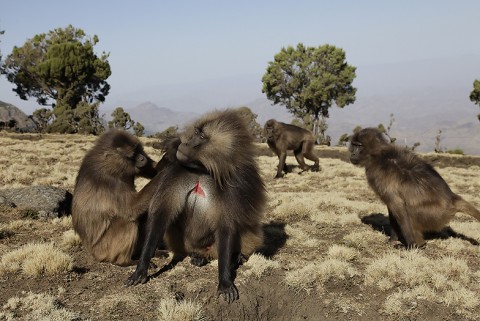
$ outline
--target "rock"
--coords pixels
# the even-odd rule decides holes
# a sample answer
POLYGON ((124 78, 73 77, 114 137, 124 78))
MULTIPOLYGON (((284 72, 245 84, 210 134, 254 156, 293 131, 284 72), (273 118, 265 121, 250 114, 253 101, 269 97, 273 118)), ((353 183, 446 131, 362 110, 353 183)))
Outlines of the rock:
POLYGON ((7 204, 9 202, 20 208, 27 209, 31 209, 37 211, 40 217, 47 217, 51 218, 58 217, 71 213, 72 194, 66 190, 52 186, 38 185, 39 186, 34 186, 18 188, 4 189, 0 189, 0 204, 2 199, 5 199, 7 204))
POLYGON ((16 131, 21 132, 34 132, 37 127, 33 120, 17 107, 13 105, 0 101, 0 129, 7 129, 16 131))
POLYGON ((16 206, 12 201, 5 197, 0 195, 0 204, 6 205, 6 206, 10 207, 15 208, 16 206))

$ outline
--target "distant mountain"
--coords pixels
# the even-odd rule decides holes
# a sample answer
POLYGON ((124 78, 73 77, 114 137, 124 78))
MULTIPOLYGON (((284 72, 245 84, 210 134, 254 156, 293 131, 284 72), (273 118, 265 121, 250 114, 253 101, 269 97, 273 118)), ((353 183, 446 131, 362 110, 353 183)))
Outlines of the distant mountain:
MULTIPOLYGON (((368 127, 380 124, 388 125, 392 113, 395 120, 391 130, 391 135, 397 139, 398 144, 412 146, 417 142, 421 142, 418 151, 429 152, 434 150, 436 137, 441 129, 441 138, 440 147, 447 149, 461 148, 466 154, 480 155, 480 124, 476 117, 477 110, 474 105, 470 102, 461 88, 437 89, 432 88, 421 92, 412 90, 408 90, 400 95, 394 95, 358 96, 355 104, 342 108, 332 107, 330 114, 327 133, 332 139, 332 144, 336 144, 340 136, 345 133, 351 133, 356 126, 368 127)), ((161 108, 152 103, 148 102, 126 110, 134 120, 142 123, 146 129, 146 134, 151 134, 162 131, 172 125, 178 125, 180 129, 184 125, 199 116, 199 113, 176 111, 166 108, 161 108)), ((293 117, 284 106, 278 105, 272 106, 272 102, 264 98, 259 98, 243 104, 238 104, 233 107, 248 106, 257 116, 257 122, 262 126, 268 119, 273 118, 283 122, 290 123, 293 117)))
POLYGON ((177 125, 181 129, 182 126, 191 121, 199 115, 191 112, 177 112, 167 108, 157 106, 149 101, 132 108, 126 108, 125 111, 129 113, 131 117, 134 121, 139 122, 145 127, 145 134, 149 135, 162 131, 171 126, 177 125))
POLYGON ((359 125, 363 127, 376 126, 380 123, 388 126, 391 113, 395 119, 390 135, 397 138, 397 143, 412 146, 416 141, 421 144, 417 149, 418 151, 429 152, 435 149, 435 138, 442 129, 440 147, 448 149, 461 148, 466 154, 480 154, 480 124, 476 117, 476 109, 463 88, 456 87, 444 88, 428 88, 422 91, 414 90, 407 90, 400 95, 368 96, 359 96, 354 104, 341 109, 333 108, 330 116, 328 134, 332 136, 332 142, 336 144, 340 136, 344 133, 350 133, 355 126, 359 125))

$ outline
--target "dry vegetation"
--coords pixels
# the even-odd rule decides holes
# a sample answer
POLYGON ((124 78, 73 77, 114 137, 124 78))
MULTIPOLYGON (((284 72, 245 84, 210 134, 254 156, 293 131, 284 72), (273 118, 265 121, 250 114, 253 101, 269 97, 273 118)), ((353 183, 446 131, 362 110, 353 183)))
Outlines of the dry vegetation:
MULTIPOLYGON (((363 170, 336 158, 321 158, 322 171, 317 173, 290 173, 284 179, 274 180, 277 158, 272 156, 259 156, 258 160, 268 189, 269 201, 265 216, 266 234, 278 247, 275 252, 254 254, 238 271, 236 282, 240 291, 240 300, 230 305, 216 299, 217 269, 216 261, 201 268, 194 267, 185 260, 172 269, 158 274, 147 284, 125 289, 122 284, 135 267, 124 268, 94 262, 81 246, 81 242, 73 232, 70 217, 52 220, 35 220, 22 218, 19 210, 0 205, 0 320, 321 320, 477 320, 480 312, 480 223, 461 213, 450 224, 456 235, 446 232, 431 236, 425 249, 408 251, 392 247, 387 241, 389 228, 386 209, 370 190, 365 180, 363 170)), ((92 145, 94 137, 50 135, 15 135, 0 132, 0 189, 41 184, 57 186, 73 191, 74 180, 83 155, 92 145)), ((456 167, 453 155, 448 167, 436 167, 453 189, 480 208, 480 169, 479 165, 456 167)), ((143 139, 148 154, 159 160, 160 152, 150 147, 153 139, 143 139)), ((168 257, 160 255, 153 260, 160 268, 168 262, 168 257)), ((295 164, 294 158, 289 156, 286 163, 295 164)), ((137 186, 142 186, 147 181, 139 179, 137 186)))

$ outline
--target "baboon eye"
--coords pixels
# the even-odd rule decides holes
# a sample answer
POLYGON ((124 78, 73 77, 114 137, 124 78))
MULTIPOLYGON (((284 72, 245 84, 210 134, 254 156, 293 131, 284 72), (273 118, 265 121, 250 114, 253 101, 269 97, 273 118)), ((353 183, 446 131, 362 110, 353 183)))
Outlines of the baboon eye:
POLYGON ((206 135, 198 128, 195 128, 195 135, 198 136, 202 139, 206 139, 206 135))

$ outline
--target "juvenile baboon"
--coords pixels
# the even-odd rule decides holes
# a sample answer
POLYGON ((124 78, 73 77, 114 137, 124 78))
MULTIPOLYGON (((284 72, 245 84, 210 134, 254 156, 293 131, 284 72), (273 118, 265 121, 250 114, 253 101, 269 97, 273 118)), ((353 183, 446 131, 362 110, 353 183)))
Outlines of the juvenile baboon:
POLYGON ((174 260, 190 254, 192 264, 203 265, 209 259, 218 258, 218 281, 217 296, 222 295, 226 301, 231 302, 239 298, 238 290, 234 283, 236 269, 243 258, 249 255, 262 244, 263 236, 261 221, 266 200, 266 192, 255 161, 252 138, 241 118, 232 110, 211 112, 203 116, 178 137, 165 142, 167 156, 171 161, 164 169, 149 208, 147 234, 140 260, 135 271, 126 282, 127 286, 146 282, 148 265, 159 239, 164 236, 167 247, 174 252, 174 260))
POLYGON ((424 246, 425 242, 423 232, 438 232, 450 221, 457 212, 461 212, 471 215, 480 221, 480 212, 460 196, 451 191, 448 185, 432 166, 417 156, 409 149, 397 146, 389 142, 380 130, 374 128, 366 128, 353 135, 349 148, 351 154, 350 159, 353 164, 364 167, 369 185, 387 206, 392 230, 390 241, 394 242, 400 238, 408 248, 424 246))
POLYGON ((111 130, 98 138, 92 149, 87 152, 80 167, 76 180, 72 204, 72 218, 74 230, 79 234, 82 242, 95 259, 102 262, 108 262, 119 265, 132 265, 132 260, 140 254, 144 224, 146 220, 146 214, 151 197, 155 191, 156 185, 151 182, 138 193, 135 189, 134 180, 136 176, 151 178, 157 173, 156 163, 150 159, 144 151, 140 141, 132 135, 126 132, 118 130, 111 130))
POLYGON ((315 142, 315 137, 310 131, 294 125, 278 122, 274 119, 269 119, 264 126, 264 130, 269 148, 278 156, 279 162, 275 178, 279 178, 283 176, 282 171, 286 173, 288 172, 287 166, 285 162, 287 154, 287 150, 293 150, 296 159, 303 171, 310 169, 313 171, 319 171, 319 159, 313 150, 315 142), (305 164, 304 157, 315 162, 311 167, 305 164))

